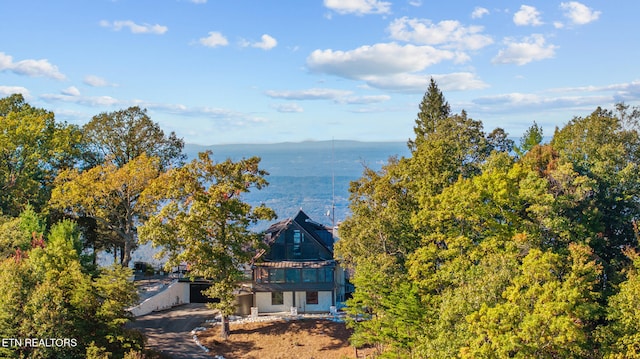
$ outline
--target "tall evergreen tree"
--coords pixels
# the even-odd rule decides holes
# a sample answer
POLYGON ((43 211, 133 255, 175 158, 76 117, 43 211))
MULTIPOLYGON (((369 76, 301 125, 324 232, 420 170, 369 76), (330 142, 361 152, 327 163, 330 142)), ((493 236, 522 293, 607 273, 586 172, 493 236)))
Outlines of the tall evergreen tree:
POLYGON ((419 106, 419 111, 416 118, 414 127, 415 139, 411 139, 407 142, 409 148, 413 153, 423 141, 432 133, 436 131, 437 126, 437 122, 446 119, 450 114, 450 107, 443 94, 438 87, 434 79, 431 77, 428 89, 427 89, 419 106))

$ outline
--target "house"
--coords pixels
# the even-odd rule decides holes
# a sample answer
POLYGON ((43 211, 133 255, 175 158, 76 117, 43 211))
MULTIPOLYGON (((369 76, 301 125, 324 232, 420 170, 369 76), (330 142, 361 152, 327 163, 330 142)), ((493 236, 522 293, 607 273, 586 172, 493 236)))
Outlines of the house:
POLYGON ((345 273, 338 265, 333 256, 334 237, 332 228, 323 225, 310 219, 301 209, 295 217, 271 225, 265 232, 265 242, 269 248, 257 254, 252 266, 252 288, 254 295, 253 304, 262 313, 290 311, 292 307, 297 309, 298 313, 319 312, 329 312, 332 306, 344 301, 345 273))

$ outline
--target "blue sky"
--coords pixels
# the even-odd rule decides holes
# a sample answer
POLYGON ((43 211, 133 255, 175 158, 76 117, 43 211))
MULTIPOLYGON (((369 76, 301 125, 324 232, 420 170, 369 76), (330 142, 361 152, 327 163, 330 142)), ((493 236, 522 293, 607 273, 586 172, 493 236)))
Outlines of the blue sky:
POLYGON ((308 140, 351 139, 367 141, 405 141, 411 136, 418 105, 432 76, 456 113, 464 108, 470 117, 483 121, 486 132, 500 126, 516 138, 536 120, 547 135, 576 116, 586 116, 598 106, 609 108, 621 100, 631 105, 640 104, 640 44, 637 25, 638 1, 544 1, 320 0, 75 0, 7 0, 0 2, 0 97, 19 92, 33 105, 54 111, 58 120, 82 125, 95 115, 136 105, 148 109, 149 116, 167 131, 174 131, 188 142, 200 144, 293 142, 308 140))

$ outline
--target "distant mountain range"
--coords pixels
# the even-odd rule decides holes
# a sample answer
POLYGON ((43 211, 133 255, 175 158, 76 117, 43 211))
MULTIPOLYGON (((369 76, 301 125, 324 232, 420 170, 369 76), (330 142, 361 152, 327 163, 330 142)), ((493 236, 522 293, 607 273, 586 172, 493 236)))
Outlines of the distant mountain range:
POLYGON ((294 215, 301 207, 313 220, 330 225, 332 221, 327 214, 335 203, 335 221, 342 221, 348 213, 348 190, 350 182, 361 177, 365 165, 378 171, 386 163, 390 156, 409 156, 409 151, 405 142, 365 142, 337 140, 335 141, 311 141, 298 143, 213 145, 214 146, 185 145, 185 152, 190 159, 196 157, 197 153, 208 150, 212 151, 215 160, 220 161, 230 158, 236 160, 258 155, 261 159, 261 167, 271 174, 266 177, 270 184, 267 188, 246 195, 246 200, 253 205, 264 203, 275 210, 280 218, 287 218, 294 215))
MULTIPOLYGON (((363 142, 338 140, 334 141, 321 141, 293 142, 270 144, 238 144, 205 146, 190 144, 186 144, 184 150, 190 162, 200 152, 211 150, 215 161, 222 161, 230 157, 233 161, 254 156, 261 157, 261 167, 271 174, 266 177, 270 184, 264 189, 246 194, 244 199, 254 206, 262 203, 275 210, 280 220, 294 216, 302 208, 313 220, 331 226, 333 217, 337 223, 347 218, 348 214, 349 183, 360 178, 365 165, 378 171, 391 156, 405 157, 410 154, 406 142, 363 142), (335 205, 335 213, 331 210, 335 205)), ((143 246, 132 254, 133 261, 142 261, 159 263, 151 257, 155 251, 149 246, 143 246)), ((270 223, 261 223, 254 229, 263 231, 270 223)), ((110 261, 109 256, 105 254, 105 260, 110 261)))
POLYGON ((379 168, 391 156, 396 155, 401 156, 410 154, 405 142, 365 142, 342 140, 335 141, 320 141, 290 142, 270 144, 238 144, 205 146, 190 144, 185 145, 184 151, 190 159, 195 157, 197 153, 208 150, 212 151, 215 159, 222 160, 229 158, 236 160, 246 157, 257 156, 261 157, 261 166, 269 171, 272 176, 289 176, 298 177, 331 175, 331 169, 335 170, 336 175, 359 177, 362 173, 363 164, 373 168, 379 168))

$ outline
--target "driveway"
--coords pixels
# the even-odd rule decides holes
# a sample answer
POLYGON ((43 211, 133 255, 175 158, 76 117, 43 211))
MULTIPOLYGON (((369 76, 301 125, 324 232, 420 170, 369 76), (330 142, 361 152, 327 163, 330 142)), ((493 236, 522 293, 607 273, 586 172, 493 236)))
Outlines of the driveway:
POLYGON ((199 358, 205 358, 209 359, 212 357, 196 344, 192 337, 191 331, 195 328, 203 325, 206 320, 214 318, 215 311, 207 308, 204 304, 193 303, 179 306, 169 310, 159 312, 155 312, 142 316, 136 318, 131 327, 141 330, 148 337, 147 347, 158 351, 174 359, 199 358))

